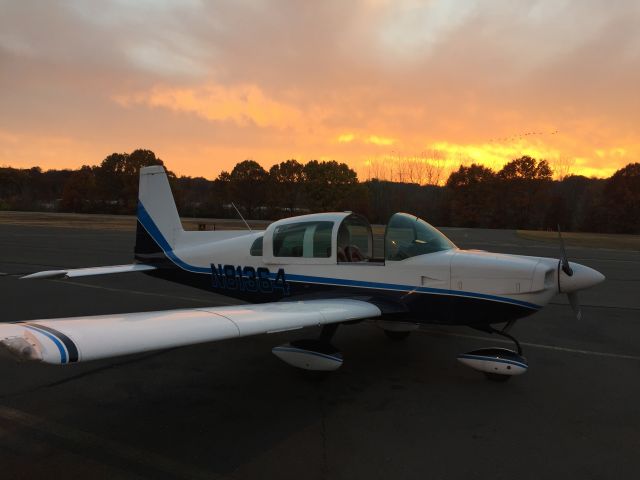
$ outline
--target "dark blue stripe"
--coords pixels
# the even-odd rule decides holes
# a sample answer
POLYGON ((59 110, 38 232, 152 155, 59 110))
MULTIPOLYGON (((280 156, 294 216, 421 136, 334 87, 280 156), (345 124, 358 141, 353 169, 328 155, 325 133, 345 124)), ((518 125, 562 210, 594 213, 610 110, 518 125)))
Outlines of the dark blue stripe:
MULTIPOLYGON (((529 302, 503 297, 481 293, 405 285, 363 281, 292 274, 286 274, 287 281, 302 283, 314 283, 324 285, 352 286, 356 287, 400 291, 464 297, 507 303, 537 310, 543 307, 529 302)), ((189 272, 211 274, 210 268, 193 266, 183 261, 174 254, 171 247, 153 221, 141 202, 138 202, 138 219, 143 226, 164 252, 177 266, 189 272)), ((275 279, 277 273, 270 273, 271 278, 275 279)))
POLYGON ((514 360, 495 358, 485 356, 481 356, 469 354, 459 354, 457 358, 464 358, 468 359, 477 360, 489 361, 507 364, 518 366, 523 368, 528 369, 528 365, 514 360))
POLYGON ((31 326, 27 324, 22 324, 27 328, 31 330, 35 331, 44 335, 53 341, 53 342, 57 347, 60 353, 61 359, 61 364, 67 363, 67 355, 64 347, 61 341, 50 333, 31 326))
POLYGON ((77 348, 75 344, 68 336, 61 332, 50 327, 43 325, 28 322, 33 327, 49 333, 57 338, 63 343, 66 348, 68 355, 69 363, 74 363, 78 361, 79 357, 79 353, 77 348))
POLYGON ((182 269, 196 273, 211 273, 211 268, 199 267, 187 264, 175 255, 171 246, 164 237, 146 210, 141 202, 138 203, 137 216, 139 221, 164 252, 166 256, 182 269))

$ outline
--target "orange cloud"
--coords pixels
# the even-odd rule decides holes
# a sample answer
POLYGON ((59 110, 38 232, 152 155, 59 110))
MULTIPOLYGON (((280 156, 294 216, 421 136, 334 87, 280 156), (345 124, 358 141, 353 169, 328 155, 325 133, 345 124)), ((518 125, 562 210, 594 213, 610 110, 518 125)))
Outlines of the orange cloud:
POLYGON ((258 2, 163 2, 155 9, 133 2, 111 2, 98 11, 79 2, 62 6, 45 2, 36 8, 28 2, 16 2, 0 16, 0 106, 0 163, 19 166, 77 167, 85 163, 98 164, 108 153, 150 147, 177 173, 212 178, 248 157, 266 166, 288 159, 333 159, 350 164, 365 178, 377 162, 407 161, 421 171, 423 151, 438 167, 455 168, 461 163, 480 162, 496 168, 525 153, 580 174, 604 176, 640 158, 638 86, 640 82, 640 43, 636 42, 640 11, 631 0, 611 8, 606 1, 535 2, 525 6, 504 2, 488 8, 480 1, 452 7, 451 2, 366 0, 362 2, 290 2, 284 15, 274 15, 271 6, 258 2))
POLYGON ((394 139, 390 138, 383 137, 375 135, 371 135, 367 138, 366 143, 370 143, 376 145, 383 146, 387 146, 392 145, 397 142, 394 139))
POLYGON ((27 168, 38 166, 44 169, 65 168, 75 168, 87 163, 99 163, 105 156, 104 152, 97 151, 94 145, 66 136, 42 135, 17 133, 4 130, 0 130, 0 165, 21 168, 27 168))
POLYGON ((242 127, 252 122, 261 127, 272 127, 287 128, 294 127, 301 122, 303 115, 297 108, 270 98, 256 85, 239 85, 228 87, 220 85, 211 84, 203 86, 188 88, 179 88, 167 86, 156 86, 149 91, 132 94, 120 94, 113 97, 116 102, 125 107, 140 104, 156 108, 165 108, 173 111, 193 113, 210 121, 231 121, 242 127))
POLYGON ((355 134, 351 133, 347 133, 345 134, 341 134, 337 139, 339 143, 348 143, 352 142, 355 138, 355 134))

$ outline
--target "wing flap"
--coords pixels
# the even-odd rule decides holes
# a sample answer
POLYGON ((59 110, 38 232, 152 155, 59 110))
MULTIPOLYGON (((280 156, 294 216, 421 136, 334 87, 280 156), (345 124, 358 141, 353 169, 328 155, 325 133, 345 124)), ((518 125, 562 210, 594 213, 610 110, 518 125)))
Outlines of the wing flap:
POLYGON ((367 302, 348 299, 333 299, 331 300, 317 300, 293 302, 283 302, 215 308, 208 311, 217 313, 232 321, 238 328, 240 336, 245 336, 264 333, 269 333, 310 326, 375 317, 381 314, 379 308, 367 302))
POLYGON ((275 332, 345 321, 375 317, 381 314, 379 308, 364 301, 345 299, 271 303, 252 305, 190 309, 57 319, 38 320, 0 325, 0 345, 14 355, 24 360, 40 360, 47 363, 62 364, 98 359, 258 334, 275 332))
POLYGON ((75 269, 57 270, 52 270, 37 272, 20 277, 20 279, 62 279, 86 276, 90 276, 121 273, 127 273, 153 270, 157 268, 151 265, 143 264, 129 264, 127 265, 121 265, 97 267, 92 267, 75 269))

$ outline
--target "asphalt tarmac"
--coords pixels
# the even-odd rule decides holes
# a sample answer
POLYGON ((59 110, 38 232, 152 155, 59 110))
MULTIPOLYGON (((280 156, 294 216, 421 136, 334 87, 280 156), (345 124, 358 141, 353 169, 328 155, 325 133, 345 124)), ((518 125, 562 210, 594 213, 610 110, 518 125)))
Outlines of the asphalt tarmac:
MULTIPOLYGON (((569 258, 604 272, 607 282, 581 295, 583 321, 576 321, 564 297, 558 297, 543 310, 519 322, 512 331, 522 342, 531 367, 526 375, 501 384, 486 381, 482 375, 457 363, 455 354, 486 346, 505 346, 500 339, 462 328, 430 328, 414 333, 404 342, 392 342, 371 322, 340 328, 334 340, 346 358, 342 369, 322 379, 288 367, 270 353, 272 347, 295 338, 315 336, 315 330, 246 338, 63 367, 19 363, 0 358, 0 479, 59 478, 112 479, 116 478, 353 479, 442 479, 638 478, 640 467, 640 252, 568 247, 569 258)), ((46 269, 130 263, 134 240, 133 232, 0 225, 0 286, 3 321, 232 304, 234 300, 135 274, 73 280, 23 281, 13 275, 46 269)), ((450 229, 445 231, 461 247, 522 254, 558 257, 558 246, 520 239, 513 231, 450 229)))

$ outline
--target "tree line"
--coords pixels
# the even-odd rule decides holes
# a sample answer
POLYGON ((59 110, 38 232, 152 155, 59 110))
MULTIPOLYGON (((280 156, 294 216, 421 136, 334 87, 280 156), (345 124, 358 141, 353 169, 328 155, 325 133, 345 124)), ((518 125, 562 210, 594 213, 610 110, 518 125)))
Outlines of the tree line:
MULTIPOLYGON (((577 175, 566 176, 561 180, 553 180, 553 172, 547 161, 524 156, 509 162, 499 171, 477 164, 463 165, 450 174, 444 185, 423 185, 374 179, 360 182, 355 171, 342 162, 313 160, 305 164, 292 159, 279 163, 266 170, 252 159, 240 162, 229 172, 222 172, 214 181, 199 177, 178 176, 168 171, 178 208, 183 216, 221 218, 238 216, 231 204, 235 204, 247 218, 273 219, 313 212, 349 210, 363 214, 373 223, 385 223, 391 214, 400 211, 413 213, 438 226, 534 229, 556 229, 559 223, 565 230, 640 234, 640 163, 630 163, 605 180, 577 175)), ((112 153, 97 166, 84 166, 76 170, 55 170, 0 168, 0 209, 93 213, 133 214, 136 208, 139 169, 145 165, 165 165, 152 151, 140 149, 130 153, 112 153)))

